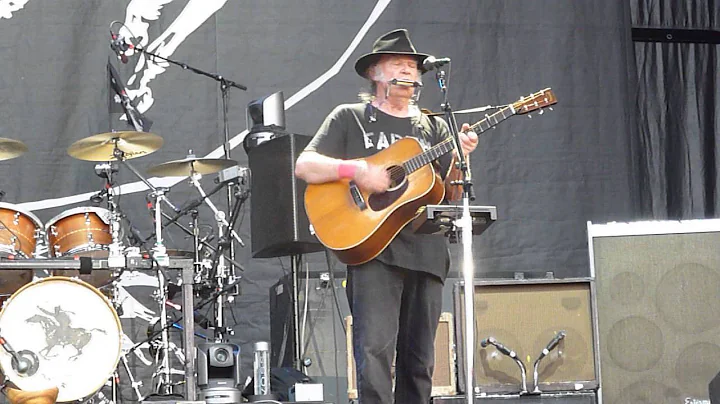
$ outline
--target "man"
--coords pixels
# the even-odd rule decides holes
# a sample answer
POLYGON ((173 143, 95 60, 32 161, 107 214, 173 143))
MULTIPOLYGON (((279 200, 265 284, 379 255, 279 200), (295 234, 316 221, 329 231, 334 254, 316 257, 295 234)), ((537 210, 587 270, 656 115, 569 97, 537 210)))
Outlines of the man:
MULTIPOLYGON (((353 337, 360 404, 389 403, 393 401, 391 369, 394 357, 396 361, 394 399, 396 404, 412 404, 429 403, 434 363, 434 338, 441 310, 442 287, 449 268, 449 254, 443 237, 435 235, 417 235, 407 225, 379 256, 364 264, 348 267, 347 293, 353 318, 353 337)), ((339 105, 326 119, 313 139, 297 160, 295 175, 309 183, 324 183, 350 177, 364 192, 383 193, 390 185, 390 179, 384 167, 367 163, 363 160, 354 160, 372 155, 405 136, 415 137, 426 148, 438 143, 450 135, 447 124, 442 120, 422 115, 414 102, 416 83, 420 83, 423 61, 428 55, 416 52, 406 30, 401 29, 384 34, 374 43, 372 52, 359 58, 355 66, 357 73, 370 81, 372 91, 364 103, 339 105)), ((461 147, 466 154, 474 150, 478 142, 476 133, 460 133, 461 147)), ((453 155, 447 154, 436 161, 440 173, 446 178, 458 176, 451 174, 453 155)))

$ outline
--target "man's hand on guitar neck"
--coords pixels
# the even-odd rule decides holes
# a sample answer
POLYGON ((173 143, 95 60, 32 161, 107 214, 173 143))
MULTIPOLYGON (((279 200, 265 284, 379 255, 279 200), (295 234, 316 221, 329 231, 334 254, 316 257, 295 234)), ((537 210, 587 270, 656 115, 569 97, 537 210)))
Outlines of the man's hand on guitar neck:
POLYGON ((472 131, 469 124, 465 123, 462 126, 459 136, 460 141, 460 145, 463 151, 464 155, 467 155, 474 151, 478 144, 478 137, 476 133, 472 131))

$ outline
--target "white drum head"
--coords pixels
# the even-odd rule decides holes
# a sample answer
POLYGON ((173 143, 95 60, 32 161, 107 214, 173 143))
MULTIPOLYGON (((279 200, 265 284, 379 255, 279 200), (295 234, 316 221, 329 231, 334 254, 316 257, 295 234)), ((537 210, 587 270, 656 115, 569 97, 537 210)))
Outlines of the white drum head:
POLYGON ((89 397, 101 388, 116 368, 121 352, 122 329, 117 314, 105 297, 91 286, 79 280, 62 277, 50 277, 28 284, 19 290, 8 300, 0 314, 0 333, 16 352, 26 350, 35 354, 38 359, 37 372, 32 375, 19 375, 11 363, 12 356, 0 348, 0 366, 7 378, 23 390, 36 391, 54 387, 59 387, 58 402, 74 401, 89 397))

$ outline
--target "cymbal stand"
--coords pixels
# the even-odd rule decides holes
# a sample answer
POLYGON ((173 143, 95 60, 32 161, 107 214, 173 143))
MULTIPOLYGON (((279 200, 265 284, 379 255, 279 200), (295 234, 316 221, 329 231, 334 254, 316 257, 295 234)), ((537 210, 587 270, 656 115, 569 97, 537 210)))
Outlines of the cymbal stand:
MULTIPOLYGON (((227 233, 241 245, 245 246, 238 234, 232 228, 226 219, 226 214, 216 208, 203 189, 199 181, 200 175, 196 173, 191 173, 190 178, 191 183, 199 192, 203 200, 210 208, 214 212, 218 227, 218 239, 222 241, 226 239, 224 227, 227 227, 227 233)), ((227 334, 231 335, 233 331, 225 327, 223 315, 224 303, 225 297, 220 293, 216 298, 215 325, 215 338, 216 342, 223 342, 227 334)), ((225 285, 230 284, 235 280, 234 273, 228 273, 224 254, 221 253, 217 255, 218 259, 217 269, 214 274, 217 289, 222 289, 225 285)), ((222 251, 222 246, 218 246, 218 250, 222 251)))
MULTIPOLYGON (((139 387, 143 382, 137 382, 134 377, 129 366, 126 355, 123 351, 120 359, 123 366, 128 376, 129 382, 130 380, 130 385, 136 395, 137 401, 141 401, 143 398, 139 389, 139 387)), ((117 387, 119 392, 119 384, 117 387)), ((115 373, 118 374, 117 370, 115 373)))
POLYGON ((172 394, 172 386, 170 374, 169 354, 169 337, 167 323, 166 296, 166 279, 163 268, 169 267, 169 257, 163 242, 162 233, 162 202, 164 202, 176 212, 179 211, 165 196, 169 189, 154 186, 124 158, 124 153, 117 146, 117 140, 115 140, 115 148, 113 154, 118 160, 142 181, 151 191, 151 197, 155 198, 155 229, 156 241, 151 253, 153 260, 157 264, 158 288, 157 300, 160 307, 159 322, 161 329, 161 346, 159 350, 160 362, 158 372, 159 378, 156 391, 158 394, 165 395, 172 394))
MULTIPOLYGON (((120 237, 121 229, 120 223, 121 219, 117 203, 115 197, 113 173, 117 171, 117 165, 111 162, 95 164, 95 171, 98 176, 105 179, 106 183, 105 188, 100 194, 106 193, 107 197, 107 204, 110 215, 110 230, 112 241, 109 247, 108 266, 113 269, 121 269, 125 267, 125 258, 123 253, 124 247, 120 237)), ((100 195, 92 196, 90 201, 98 201, 100 195)))
MULTIPOLYGON (((222 342, 225 333, 224 324, 224 311, 223 313, 224 296, 220 294, 216 297, 215 307, 215 338, 216 342, 222 342)), ((217 270, 215 274, 216 285, 219 290, 224 286, 223 284, 227 276, 224 256, 221 255, 218 260, 217 270)), ((215 215, 218 225, 218 237, 222 240, 224 234, 223 229, 223 223, 225 219, 225 213, 221 211, 217 211, 215 215)))
MULTIPOLYGON (((224 215, 218 218, 219 211, 212 201, 207 197, 207 195, 198 181, 201 177, 198 173, 194 173, 189 177, 192 184, 198 191, 203 198, 203 202, 206 203, 215 214, 216 218, 221 224, 225 226, 230 226, 224 215)), ((233 239, 239 243, 242 247, 246 246, 242 240, 235 230, 230 229, 230 234, 233 239)))

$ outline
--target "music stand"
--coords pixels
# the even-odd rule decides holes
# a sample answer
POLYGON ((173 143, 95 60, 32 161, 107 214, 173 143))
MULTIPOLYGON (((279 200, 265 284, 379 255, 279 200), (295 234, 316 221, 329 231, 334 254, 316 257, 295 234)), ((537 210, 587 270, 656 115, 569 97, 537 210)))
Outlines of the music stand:
MULTIPOLYGON (((461 219, 463 207, 460 205, 427 205, 423 213, 414 220, 411 225, 414 232, 420 234, 443 234, 451 237, 457 230, 455 221, 461 219)), ((472 234, 476 236, 481 234, 493 223, 497 220, 497 208, 494 206, 470 206, 470 213, 472 221, 472 234)))

